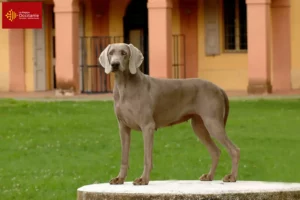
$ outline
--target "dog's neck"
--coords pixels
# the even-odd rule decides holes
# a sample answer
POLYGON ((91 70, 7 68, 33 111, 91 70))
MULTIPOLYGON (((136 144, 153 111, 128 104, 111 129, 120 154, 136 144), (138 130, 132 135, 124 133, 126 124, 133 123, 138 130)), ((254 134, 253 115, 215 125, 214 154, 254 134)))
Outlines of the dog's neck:
POLYGON ((115 86, 114 92, 117 92, 119 97, 122 99, 124 99, 125 95, 130 95, 131 92, 135 92, 135 90, 132 90, 131 87, 133 87, 136 89, 137 89, 144 76, 144 75, 138 68, 137 71, 135 74, 131 74, 129 70, 122 72, 121 71, 115 72, 115 86))
POLYGON ((125 85, 125 88, 128 84, 135 83, 139 82, 142 78, 142 73, 138 68, 137 71, 135 74, 131 74, 128 69, 127 71, 121 72, 122 71, 115 72, 115 83, 118 85, 116 86, 124 87, 125 85))

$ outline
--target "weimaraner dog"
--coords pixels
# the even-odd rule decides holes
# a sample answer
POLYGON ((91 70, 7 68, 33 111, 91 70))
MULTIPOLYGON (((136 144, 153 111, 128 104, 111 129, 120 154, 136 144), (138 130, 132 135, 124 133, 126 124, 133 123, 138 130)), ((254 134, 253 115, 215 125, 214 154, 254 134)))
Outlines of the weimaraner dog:
POLYGON ((122 149, 121 164, 118 176, 110 180, 110 184, 123 184, 127 175, 130 144, 130 139, 131 129, 135 130, 142 131, 144 144, 144 169, 142 175, 133 182, 134 185, 148 185, 152 168, 152 156, 154 133, 156 129, 185 122, 191 119, 191 125, 195 134, 206 147, 208 150, 212 160, 210 171, 200 177, 200 181, 213 181, 221 151, 211 138, 213 137, 225 146, 231 157, 232 163, 231 173, 223 178, 223 182, 236 182, 240 155, 240 149, 233 144, 227 136, 225 131, 225 127, 229 111, 229 104, 227 95, 223 90, 211 82, 197 78, 183 79, 160 79, 151 77, 142 73, 139 68, 144 59, 141 51, 131 44, 117 43, 108 45, 100 55, 99 60, 100 64, 104 67, 106 75, 114 71, 115 79, 115 83, 113 92, 114 102, 114 111, 117 116, 122 149))

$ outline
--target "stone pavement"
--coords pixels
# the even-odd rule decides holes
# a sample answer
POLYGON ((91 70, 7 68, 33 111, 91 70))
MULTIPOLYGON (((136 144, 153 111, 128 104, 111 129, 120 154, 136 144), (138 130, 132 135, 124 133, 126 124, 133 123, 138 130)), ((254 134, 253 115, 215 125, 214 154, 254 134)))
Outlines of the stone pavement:
MULTIPOLYGON (((48 91, 46 92, 0 92, 0 99, 8 98, 11 99, 21 100, 42 101, 59 101, 63 100, 72 101, 104 101, 111 100, 113 99, 112 94, 113 93, 99 94, 81 94, 75 95, 71 94, 67 95, 63 95, 59 94, 55 91, 48 91)), ((300 99, 300 89, 298 90, 294 90, 286 92, 276 92, 271 94, 253 95, 249 95, 245 92, 240 92, 226 91, 231 101, 232 100, 257 99, 279 99, 277 98, 283 99, 281 98, 288 99, 300 99)))

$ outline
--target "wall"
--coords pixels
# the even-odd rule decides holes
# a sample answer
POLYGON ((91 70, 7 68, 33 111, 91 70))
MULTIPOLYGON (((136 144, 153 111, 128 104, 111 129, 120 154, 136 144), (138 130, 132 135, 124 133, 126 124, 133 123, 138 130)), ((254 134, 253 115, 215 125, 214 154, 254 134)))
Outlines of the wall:
POLYGON ((54 85, 53 79, 54 80, 53 76, 54 76, 52 65, 52 22, 53 9, 51 4, 46 4, 44 8, 45 8, 44 15, 45 19, 45 44, 46 62, 46 86, 47 90, 52 90, 54 85))
POLYGON ((110 2, 109 9, 110 7, 109 14, 109 35, 112 36, 123 36, 123 17, 125 14, 125 13, 128 3, 131 1, 127 0, 121 0, 123 1, 115 0, 110 0, 110 2), (119 6, 116 6, 117 5, 119 6))
POLYGON ((186 79, 187 78, 194 78, 198 77, 198 43, 194 41, 199 41, 198 38, 198 31, 197 27, 198 23, 198 0, 181 0, 180 2, 179 0, 180 12, 180 24, 181 34, 183 34, 185 38, 185 63, 184 61, 185 67, 186 68, 181 70, 184 74, 186 79))
MULTIPOLYGON (((2 29, 2 20, 0 20, 0 92, 3 91, 8 91, 9 89, 9 67, 8 40, 8 30, 6 29, 2 29)), ((2 9, 0 9, 0 16, 2 16, 2 9)), ((2 3, 0 3, 1 8, 2 7, 2 3)))
POLYGON ((33 51, 33 45, 34 47, 33 40, 33 30, 31 29, 26 29, 25 32, 25 91, 30 92, 28 91, 33 91, 35 90, 34 85, 34 74, 33 51))
MULTIPOLYGON (((118 1, 120 0, 110 0, 109 11, 109 35, 112 36, 123 36, 123 17, 125 13, 127 6, 130 1, 131 0, 118 1), (117 6, 114 5, 119 5, 117 6)), ((179 5, 178 0, 173 0, 172 19, 172 33, 175 34, 180 34, 180 16, 179 5)), ((115 75, 111 74, 111 86, 113 87, 114 76, 115 75)), ((179 46, 179 51, 181 50, 179 46)), ((179 52, 180 56, 181 52, 179 52)), ((174 55, 172 52, 172 56, 174 55)), ((180 57, 179 60, 180 62, 180 57)))
MULTIPOLYGON (((123 23, 123 17, 125 14, 128 3, 129 5, 130 0, 121 0, 123 1, 115 0, 110 0, 110 2, 109 9, 110 7, 109 14, 109 35, 112 36, 124 36, 123 23)), ((114 86, 114 74, 111 74, 110 77, 110 83, 112 89, 114 86)), ((122 42, 124 41, 119 41, 122 42)))
MULTIPOLYGON (((181 16, 180 9, 179 0, 173 0, 172 17, 172 34, 174 35, 178 35, 182 34, 181 29, 181 16)), ((176 61, 179 63, 176 63, 176 64, 185 62, 183 58, 184 52, 182 48, 184 47, 183 43, 183 39, 184 38, 181 37, 177 38, 176 45, 174 40, 173 39, 172 46, 172 50, 173 52, 174 48, 177 48, 178 52, 178 54, 172 53, 172 61, 176 61)), ((179 66, 176 67, 179 69, 172 67, 172 73, 173 77, 176 77, 177 73, 180 78, 183 78, 184 76, 184 68, 179 66)))
POLYGON ((248 84, 248 60, 247 53, 223 53, 223 23, 222 10, 220 5, 220 36, 221 54, 214 57, 205 55, 204 36, 204 0, 199 0, 198 9, 198 57, 198 64, 199 68, 198 73, 199 77, 209 80, 220 86, 226 90, 233 90, 246 91, 248 84))
MULTIPOLYGON (((25 91, 30 92, 34 91, 36 90, 35 85, 35 79, 34 52, 35 49, 34 44, 34 30, 32 29, 25 29, 24 35, 25 39, 25 91)), ((43 16, 44 20, 44 25, 46 26, 44 30, 45 40, 45 52, 46 70, 45 68, 46 77, 45 75, 46 81, 46 90, 52 89, 52 74, 51 69, 52 71, 51 62, 52 58, 51 53, 51 44, 52 40, 51 35, 52 28, 51 27, 51 12, 52 12, 51 8, 48 4, 45 7, 43 16)))
MULTIPOLYGON (((92 11, 91 13, 92 7, 91 0, 87 0, 85 1, 84 10, 84 26, 85 30, 84 31, 84 35, 87 37, 93 36, 93 22, 92 11)), ((91 73, 85 68, 83 72, 84 88, 84 90, 91 90, 91 81, 89 81, 87 80, 91 80, 91 73)), ((89 52, 91 48, 91 47, 88 40, 87 43, 85 45, 88 52, 87 53, 87 64, 91 64, 92 57, 91 56, 91 52, 89 52)))
POLYGON ((300 16, 300 11, 299 13, 300 5, 300 1, 298 0, 290 0, 291 4, 291 53, 291 64, 292 62, 291 70, 292 88, 295 89, 300 89, 300 20, 299 22, 300 16))
MULTIPOLYGON (((24 33, 25 43, 25 90, 26 92, 30 92, 35 90, 34 85, 34 73, 33 52, 33 30, 31 29, 26 29, 24 33)), ((0 28, 0 58, 1 62, 0 69, 0 91, 9 91, 9 62, 8 31, 5 29, 0 28)), ((2 9, 0 9, 0 15, 2 15, 2 9)), ((2 26, 2 21, 1 19, 0 26, 1 28, 2 26)))
POLYGON ((172 18, 172 34, 180 34, 180 13, 179 4, 179 0, 173 0, 172 18))

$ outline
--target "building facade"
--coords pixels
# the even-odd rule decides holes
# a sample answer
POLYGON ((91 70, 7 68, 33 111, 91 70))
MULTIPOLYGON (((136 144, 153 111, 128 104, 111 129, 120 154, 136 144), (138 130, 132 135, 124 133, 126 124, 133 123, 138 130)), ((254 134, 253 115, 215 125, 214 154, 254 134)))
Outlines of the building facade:
POLYGON ((247 91, 251 93, 263 93, 277 91, 287 91, 300 88, 300 11, 300 0, 295 0, 45 0, 43 8, 43 29, 0 29, 0 91, 45 91, 57 88, 67 89, 73 88, 78 92, 108 92, 112 90, 113 84, 113 75, 105 75, 97 59, 103 49, 110 43, 119 42, 132 43, 142 51, 145 57, 141 70, 151 76, 165 78, 188 78, 197 77, 209 80, 229 91, 247 91))

